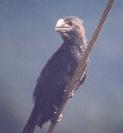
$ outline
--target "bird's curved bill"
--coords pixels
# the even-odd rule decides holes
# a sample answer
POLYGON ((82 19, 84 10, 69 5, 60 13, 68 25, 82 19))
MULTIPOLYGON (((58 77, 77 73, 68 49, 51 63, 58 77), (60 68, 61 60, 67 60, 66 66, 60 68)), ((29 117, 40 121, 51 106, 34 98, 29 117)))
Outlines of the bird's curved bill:
POLYGON ((66 32, 69 27, 68 26, 65 22, 64 19, 59 19, 56 24, 55 29, 56 32, 66 32))

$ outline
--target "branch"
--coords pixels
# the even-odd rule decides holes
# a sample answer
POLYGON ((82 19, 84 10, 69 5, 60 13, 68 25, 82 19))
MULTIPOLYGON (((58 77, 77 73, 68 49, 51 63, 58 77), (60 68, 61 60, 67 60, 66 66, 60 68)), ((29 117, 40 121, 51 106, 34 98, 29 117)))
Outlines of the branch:
MULTIPOLYGON (((68 89, 67 94, 69 95, 74 89, 75 91, 75 87, 74 86, 77 82, 78 81, 80 80, 82 73, 83 75, 85 65, 89 56, 90 53, 95 44, 95 43, 100 32, 106 19, 108 14, 112 7, 114 0, 108 0, 107 4, 104 11, 103 12, 99 21, 96 29, 93 34, 91 39, 88 44, 88 46, 83 56, 80 60, 80 63, 78 65, 74 75, 69 85, 68 84, 68 89)), ((56 118, 56 122, 51 122, 51 125, 50 125, 47 133, 53 133, 53 131, 57 123, 57 121, 64 108, 64 107, 66 104, 69 98, 66 95, 66 93, 61 104, 60 108, 58 110, 56 118)))

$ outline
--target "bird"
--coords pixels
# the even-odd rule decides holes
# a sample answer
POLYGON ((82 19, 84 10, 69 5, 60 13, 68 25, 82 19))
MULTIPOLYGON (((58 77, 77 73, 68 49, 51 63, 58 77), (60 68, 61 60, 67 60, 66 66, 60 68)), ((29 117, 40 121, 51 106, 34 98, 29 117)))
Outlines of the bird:
MULTIPOLYGON (((68 16, 60 18, 56 23, 55 28, 56 32, 60 33, 61 36, 63 41, 59 48, 54 53, 44 67, 39 76, 36 83, 33 94, 34 106, 31 113, 30 117, 25 126, 22 132, 23 133, 33 133, 36 126, 42 128, 43 125, 49 121, 52 122, 54 119, 55 115, 63 100, 63 97, 68 88, 67 88, 74 74, 81 57, 83 56, 85 51, 87 47, 87 43, 86 38, 84 26, 83 22, 79 17, 75 16, 68 16)), ((82 83, 85 81, 87 73, 87 63, 86 63, 84 68, 84 72, 81 76, 80 80, 76 82, 75 89, 76 91, 82 83)), ((75 92, 72 92, 74 93, 68 95, 68 97, 72 97, 73 96, 75 92)))

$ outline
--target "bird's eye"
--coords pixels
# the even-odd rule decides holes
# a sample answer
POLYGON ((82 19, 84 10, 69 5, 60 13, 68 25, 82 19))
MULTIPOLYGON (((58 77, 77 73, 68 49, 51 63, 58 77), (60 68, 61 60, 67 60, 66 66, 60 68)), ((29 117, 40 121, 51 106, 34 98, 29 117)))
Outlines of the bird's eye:
POLYGON ((72 21, 68 21, 67 23, 70 27, 71 25, 72 27, 73 23, 72 21))

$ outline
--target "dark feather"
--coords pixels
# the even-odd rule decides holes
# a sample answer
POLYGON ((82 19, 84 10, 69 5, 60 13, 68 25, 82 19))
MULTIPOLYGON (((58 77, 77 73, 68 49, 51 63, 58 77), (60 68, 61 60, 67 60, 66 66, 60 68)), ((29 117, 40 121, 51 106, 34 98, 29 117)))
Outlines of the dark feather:
MULTIPOLYGON (((74 33, 76 34, 73 34, 74 29, 72 30, 72 34, 70 31, 70 37, 72 38, 72 41, 67 38, 65 33, 65 37, 63 34, 64 43, 61 46, 54 54, 47 63, 41 73, 37 81, 33 95, 34 103, 35 104, 33 110, 29 119, 23 131, 23 133, 33 133, 33 131, 36 125, 42 127, 42 125, 48 121, 53 119, 54 113, 55 112, 56 112, 60 105, 61 104, 64 93, 64 90, 66 90, 68 85, 72 78, 76 69, 77 65, 79 62, 81 56, 82 56, 86 46, 85 43, 85 42, 79 33, 79 38, 77 38, 78 34, 77 32, 81 31, 80 33, 81 33, 82 25, 80 25, 80 29, 76 28, 78 30, 74 33), (73 40, 73 37, 74 38, 76 39, 73 40), (72 36, 74 35, 75 37, 72 36)), ((77 84, 76 88, 78 88, 79 84, 84 82, 86 75, 86 73, 85 72, 82 76, 81 80, 77 84)), ((78 28, 80 23, 79 21, 78 28)), ((83 34, 82 32, 82 36, 84 37, 83 34)), ((86 65, 85 68, 86 70, 86 65)))

